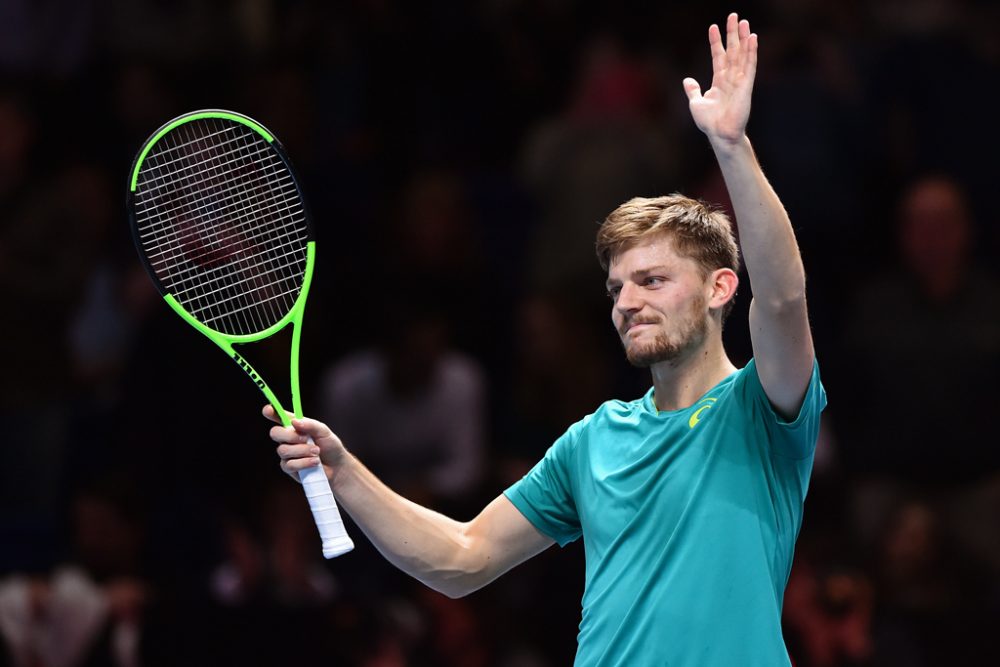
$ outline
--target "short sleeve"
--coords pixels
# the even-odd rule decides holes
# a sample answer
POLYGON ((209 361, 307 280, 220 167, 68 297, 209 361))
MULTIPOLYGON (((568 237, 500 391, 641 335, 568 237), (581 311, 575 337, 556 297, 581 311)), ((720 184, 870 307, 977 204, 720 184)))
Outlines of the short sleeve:
POLYGON ((820 378, 818 362, 814 360, 813 370, 803 402, 798 414, 794 420, 788 421, 775 412, 761 384, 754 359, 749 362, 741 371, 734 385, 734 392, 749 409, 755 425, 761 425, 767 434, 774 455, 794 459, 803 459, 813 455, 819 434, 821 413, 827 404, 826 393, 820 378))
POLYGON ((552 445, 541 460, 520 480, 509 487, 504 493, 512 503, 539 531, 555 540, 561 547, 581 537, 581 526, 573 491, 573 475, 576 447, 581 422, 573 426, 552 445))

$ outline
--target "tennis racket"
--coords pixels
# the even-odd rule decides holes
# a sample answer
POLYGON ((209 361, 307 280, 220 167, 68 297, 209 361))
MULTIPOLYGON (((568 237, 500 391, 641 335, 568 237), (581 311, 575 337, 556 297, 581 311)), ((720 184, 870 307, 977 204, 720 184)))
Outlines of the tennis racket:
MULTIPOLYGON (((181 115, 162 126, 144 143, 132 167, 127 198, 132 234, 142 262, 164 300, 179 316, 225 351, 259 387, 287 427, 291 421, 271 388, 234 347, 260 341, 293 324, 290 360, 292 407, 296 418, 302 416, 298 371, 301 324, 314 266, 315 244, 300 188, 282 147, 265 127, 245 116, 224 110, 203 110, 181 115)), ((332 558, 353 549, 321 465, 298 473, 320 533, 324 557, 332 558)))

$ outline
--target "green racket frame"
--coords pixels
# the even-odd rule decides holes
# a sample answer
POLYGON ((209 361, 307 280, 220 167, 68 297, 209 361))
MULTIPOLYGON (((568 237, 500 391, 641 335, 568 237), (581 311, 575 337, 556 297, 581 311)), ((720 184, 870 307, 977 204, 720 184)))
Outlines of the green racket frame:
MULTIPOLYGON (((268 400, 285 426, 290 426, 291 421, 280 401, 264 380, 242 355, 237 352, 233 345, 255 342, 270 337, 292 322, 293 326, 290 361, 290 377, 293 412, 296 418, 303 418, 303 413, 299 385, 299 372, 298 367, 301 329, 306 299, 312 279, 315 259, 315 241, 307 241, 307 261, 301 290, 292 308, 281 320, 261 332, 245 335, 231 335, 222 333, 204 324, 193 316, 169 293, 165 292, 154 271, 147 265, 148 272, 153 279, 167 304, 183 319, 213 342, 231 357, 252 379, 268 400)), ((264 137, 271 144, 275 144, 275 137, 262 126, 248 117, 222 110, 209 110, 179 117, 161 127, 147 142, 138 156, 131 172, 129 184, 129 193, 135 192, 140 169, 148 153, 164 135, 181 125, 195 120, 209 118, 222 118, 245 125, 264 137)), ((287 163, 287 158, 280 149, 278 153, 287 163)), ((145 255, 140 252, 143 262, 146 262, 145 255)), ((140 242, 136 239, 137 248, 140 242)))
MULTIPOLYGON (((213 342, 235 361, 254 382, 269 401, 284 426, 290 427, 291 419, 278 398, 261 376, 235 348, 236 345, 260 341, 277 333, 292 323, 293 328, 290 355, 290 384, 293 413, 297 419, 303 416, 299 384, 299 356, 301 329, 306 299, 312 280, 315 262, 315 241, 310 238, 306 245, 306 264, 301 289, 292 307, 279 321, 259 332, 241 335, 223 333, 201 322, 184 308, 165 288, 150 264, 143 250, 134 216, 134 200, 139 173, 146 156, 162 137, 179 126, 198 119, 224 119, 245 125, 263 137, 273 147, 292 175, 288 158, 274 136, 258 123, 247 117, 224 110, 206 110, 183 115, 170 121, 154 133, 146 143, 137 157, 130 174, 128 192, 128 208, 133 220, 132 232, 141 260, 159 292, 170 307, 185 321, 213 342)), ((322 538, 324 556, 328 558, 336 557, 353 549, 353 543, 345 530, 327 479, 320 466, 303 469, 299 475, 322 538)), ((307 214, 305 222, 308 235, 312 236, 307 214)), ((300 191, 300 202, 306 207, 300 191)))

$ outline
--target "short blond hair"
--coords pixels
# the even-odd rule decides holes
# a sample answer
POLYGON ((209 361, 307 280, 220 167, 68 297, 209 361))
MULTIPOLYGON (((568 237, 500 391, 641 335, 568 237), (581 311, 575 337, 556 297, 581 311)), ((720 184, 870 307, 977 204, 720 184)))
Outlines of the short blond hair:
MULTIPOLYGON (((669 235, 678 253, 694 260, 700 267, 705 278, 715 269, 726 268, 738 273, 740 266, 739 251, 729 218, 724 212, 713 208, 704 202, 676 193, 653 198, 636 197, 624 203, 609 214, 598 230, 596 242, 596 251, 601 267, 606 271, 617 256, 651 236, 661 234, 669 235)), ((723 309, 723 320, 730 313, 734 302, 732 298, 723 309)))

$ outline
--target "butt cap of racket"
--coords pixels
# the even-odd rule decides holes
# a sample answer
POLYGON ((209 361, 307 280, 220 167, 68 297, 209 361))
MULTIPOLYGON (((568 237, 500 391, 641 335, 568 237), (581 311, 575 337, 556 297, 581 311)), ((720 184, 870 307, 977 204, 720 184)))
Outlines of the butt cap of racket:
POLYGON ((324 558, 331 559, 349 552, 354 549, 354 542, 346 535, 341 538, 330 539, 323 542, 322 550, 324 558))

